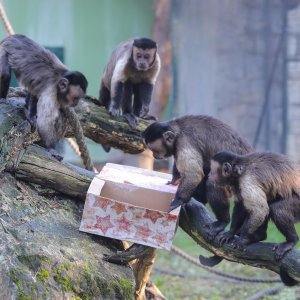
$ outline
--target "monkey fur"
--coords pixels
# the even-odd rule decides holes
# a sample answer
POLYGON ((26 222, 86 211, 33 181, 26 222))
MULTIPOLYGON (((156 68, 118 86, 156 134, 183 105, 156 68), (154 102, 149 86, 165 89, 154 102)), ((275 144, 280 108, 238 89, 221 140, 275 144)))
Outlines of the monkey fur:
POLYGON ((0 97, 6 99, 7 95, 12 71, 14 72, 19 83, 27 90, 29 94, 26 98, 26 111, 27 117, 34 128, 36 126, 41 139, 42 144, 58 159, 63 159, 53 148, 64 135, 66 129, 67 119, 63 109, 76 106, 81 98, 85 96, 86 90, 88 83, 86 79, 82 73, 75 71, 69 71, 65 65, 52 53, 31 39, 23 35, 16 34, 4 38, 0 43, 0 68, 1 72, 0 83, 0 97))
POLYGON ((132 38, 120 44, 114 49, 106 66, 101 80, 100 89, 100 94, 99 98, 100 102, 109 112, 112 116, 116 116, 120 115, 120 109, 132 128, 136 128, 136 117, 148 119, 153 117, 148 115, 153 88, 160 70, 160 58, 157 52, 157 46, 156 42, 148 38, 132 38))
POLYGON ((253 151, 252 147, 235 131, 227 125, 216 119, 208 116, 201 115, 197 116, 187 116, 164 122, 156 122, 151 124, 142 134, 145 145, 153 152, 153 156, 157 159, 163 159, 174 155, 175 165, 172 183, 179 179, 179 185, 174 199, 171 205, 170 210, 188 202, 192 196, 203 203, 209 203, 217 218, 217 220, 210 229, 210 239, 213 240, 218 233, 226 227, 230 220, 229 207, 229 195, 225 188, 215 187, 206 183, 208 174, 210 170, 210 160, 214 154, 223 150, 234 151, 238 153, 243 154, 253 151))
MULTIPOLYGON (((219 240, 221 244, 232 241, 233 245, 243 250, 245 246, 265 239, 269 219, 271 219, 279 230, 286 238, 286 242, 277 244, 274 248, 275 259, 280 260, 286 253, 292 249, 299 239, 298 235, 293 224, 300 220, 300 168, 285 156, 280 154, 268 152, 256 152, 244 155, 240 155, 230 152, 223 151, 213 156, 211 162, 211 170, 207 181, 216 186, 230 186, 232 192, 234 196, 235 202, 230 230, 221 234, 219 240), (239 238, 234 238, 235 233, 239 235, 239 238)), ((288 285, 293 285, 293 279, 288 276, 282 269, 280 273, 284 283, 288 285)))

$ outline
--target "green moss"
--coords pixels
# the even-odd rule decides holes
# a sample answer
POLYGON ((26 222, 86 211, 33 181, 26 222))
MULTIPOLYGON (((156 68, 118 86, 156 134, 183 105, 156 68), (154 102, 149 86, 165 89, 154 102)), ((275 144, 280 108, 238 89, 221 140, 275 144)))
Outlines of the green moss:
POLYGON ((37 272, 39 269, 42 263, 43 262, 50 263, 50 259, 48 257, 40 255, 20 255, 17 257, 20 262, 25 265, 29 268, 35 272, 37 272))
POLYGON ((54 272, 53 279, 60 285, 61 285, 64 291, 73 291, 73 286, 71 282, 71 280, 67 275, 63 274, 62 273, 60 269, 55 269, 54 272))
POLYGON ((39 281, 44 284, 45 282, 49 277, 49 271, 43 267, 41 267, 37 273, 36 276, 39 281))
POLYGON ((108 280, 106 280, 98 275, 95 275, 95 279, 97 286, 98 287, 100 291, 102 296, 105 297, 109 295, 111 291, 110 287, 107 281, 108 280))
POLYGON ((113 283, 115 291, 118 297, 118 298, 125 299, 132 299, 133 294, 132 287, 132 282, 129 280, 125 278, 123 278, 119 277, 117 282, 113 283))
MULTIPOLYGON (((15 283, 18 289, 18 293, 17 300, 32 300, 34 299, 34 295, 27 295, 29 294, 25 293, 23 283, 21 279, 19 278, 26 272, 20 268, 15 268, 15 269, 10 271, 10 276, 11 280, 15 283)), ((37 290, 37 287, 33 285, 30 285, 30 289, 32 293, 37 290)), ((28 284, 27 285, 28 287, 28 284)))

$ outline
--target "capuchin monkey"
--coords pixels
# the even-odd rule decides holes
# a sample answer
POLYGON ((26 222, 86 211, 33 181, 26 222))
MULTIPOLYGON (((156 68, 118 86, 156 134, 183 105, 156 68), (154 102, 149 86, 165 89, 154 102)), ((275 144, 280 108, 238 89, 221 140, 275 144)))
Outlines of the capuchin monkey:
MULTIPOLYGON (((266 238, 266 232, 269 219, 271 219, 281 233, 285 236, 286 242, 277 244, 274 248, 275 260, 281 260, 284 255, 293 248, 299 239, 293 223, 300 221, 300 171, 299 167, 285 156, 271 152, 253 153, 244 155, 240 155, 230 152, 220 152, 213 156, 211 160, 211 170, 208 177, 208 182, 219 187, 230 186, 235 199, 235 203, 230 230, 221 234, 220 242, 221 244, 232 241, 233 245, 239 249, 243 249, 250 244, 266 238), (235 233, 240 236, 234 239, 235 233)), ((279 273, 284 283, 288 285, 294 285, 296 281, 288 276, 283 270, 279 273)))
POLYGON ((75 71, 69 71, 65 65, 52 53, 26 36, 17 34, 6 37, 0 43, 0 69, 1 73, 0 82, 0 98, 6 98, 7 96, 12 71, 14 72, 19 83, 25 87, 29 93, 26 99, 26 114, 34 131, 36 126, 40 136, 42 145, 48 149, 52 155, 61 160, 62 158, 54 148, 57 143, 64 135, 66 130, 67 120, 66 116, 64 112, 64 108, 75 107, 81 98, 85 97, 88 82, 82 73, 75 71))
POLYGON ((229 206, 229 199, 230 195, 226 188, 206 184, 208 175, 210 170, 210 160, 214 154, 223 150, 234 151, 238 153, 243 154, 253 151, 252 147, 234 130, 222 122, 209 116, 200 115, 198 116, 187 116, 179 118, 166 122, 156 122, 151 124, 142 134, 145 145, 153 152, 153 156, 157 159, 164 159, 174 155, 175 165, 173 169, 173 178, 171 184, 179 180, 178 188, 173 201, 170 207, 170 211, 186 203, 193 197, 203 203, 209 203, 217 218, 217 220, 209 230, 209 237, 212 241, 218 233, 223 230, 230 221, 229 206))
POLYGON ((160 70, 160 58, 157 52, 157 46, 156 42, 148 38, 136 38, 130 39, 118 45, 113 51, 104 71, 101 82, 99 99, 101 103, 109 112, 113 116, 118 116, 122 113, 132 128, 136 128, 137 122, 136 117, 147 119, 156 119, 148 114, 153 88, 160 70))

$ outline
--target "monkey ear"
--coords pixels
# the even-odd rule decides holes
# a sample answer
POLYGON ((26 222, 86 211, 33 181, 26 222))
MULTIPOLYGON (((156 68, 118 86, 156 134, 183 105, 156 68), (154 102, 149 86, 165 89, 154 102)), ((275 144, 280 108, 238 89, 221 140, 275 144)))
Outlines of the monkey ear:
POLYGON ((168 145, 172 145, 173 144, 175 139, 175 135, 174 132, 170 131, 165 131, 167 132, 164 132, 162 136, 163 136, 163 138, 168 145))
POLYGON ((58 83, 58 87, 60 91, 61 92, 63 93, 67 91, 69 84, 69 80, 66 78, 61 78, 58 83))
POLYGON ((222 167, 222 174, 224 177, 228 177, 232 172, 232 167, 230 163, 226 162, 225 162, 222 167))
POLYGON ((243 166, 239 165, 236 165, 234 168, 234 173, 238 175, 242 175, 242 174, 244 170, 243 166))

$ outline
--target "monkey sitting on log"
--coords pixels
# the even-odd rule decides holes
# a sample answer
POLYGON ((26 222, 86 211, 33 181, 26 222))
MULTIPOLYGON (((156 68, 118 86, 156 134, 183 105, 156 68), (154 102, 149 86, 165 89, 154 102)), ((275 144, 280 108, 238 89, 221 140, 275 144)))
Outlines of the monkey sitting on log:
POLYGON ((136 128, 136 117, 147 119, 155 118, 148 115, 152 94, 153 88, 160 70, 160 58, 157 52, 157 46, 156 42, 148 38, 137 38, 130 39, 120 44, 114 49, 106 66, 101 81, 99 101, 107 109, 112 116, 120 116, 120 110, 132 128, 136 128))
MULTIPOLYGON (((280 260, 286 253, 292 249, 299 239, 295 228, 294 223, 300 220, 300 168, 285 156, 280 154, 268 152, 252 153, 244 155, 240 155, 230 152, 220 152, 213 156, 211 160, 211 170, 208 177, 208 182, 220 187, 230 186, 235 199, 235 203, 230 230, 220 234, 220 244, 231 241, 235 247, 242 249, 247 245, 258 241, 256 233, 260 232, 258 236, 266 238, 266 232, 269 219, 271 219, 279 230, 286 238, 286 242, 280 243, 274 247, 275 259, 280 260), (234 238, 234 234, 238 234, 239 238, 234 238)), ((293 282, 285 277, 283 280, 286 285, 293 285, 293 282)))
POLYGON ((172 183, 177 181, 179 176, 179 183, 175 198, 171 204, 170 210, 188 202, 192 196, 203 203, 209 203, 217 218, 217 220, 210 229, 210 240, 213 240, 218 233, 223 230, 230 221, 229 206, 229 194, 224 187, 217 187, 206 184, 208 174, 210 170, 210 159, 218 152, 223 150, 234 151, 238 153, 243 154, 253 151, 252 147, 235 131, 227 125, 216 119, 208 116, 201 115, 197 116, 186 116, 166 122, 156 122, 151 124, 142 134, 145 145, 153 152, 153 156, 157 159, 163 159, 174 155, 175 165, 173 169, 173 176, 172 183))
POLYGON ((4 38, 0 43, 0 69, 1 73, 0 82, 0 98, 6 98, 7 96, 12 71, 14 72, 19 83, 25 87, 29 94, 26 99, 27 116, 34 129, 36 126, 41 139, 42 145, 48 149, 52 155, 61 160, 62 158, 54 148, 60 139, 64 136, 67 123, 66 115, 63 109, 76 106, 81 98, 85 97, 88 82, 84 75, 77 71, 69 71, 65 65, 52 53, 31 39, 23 35, 16 34, 4 38))

